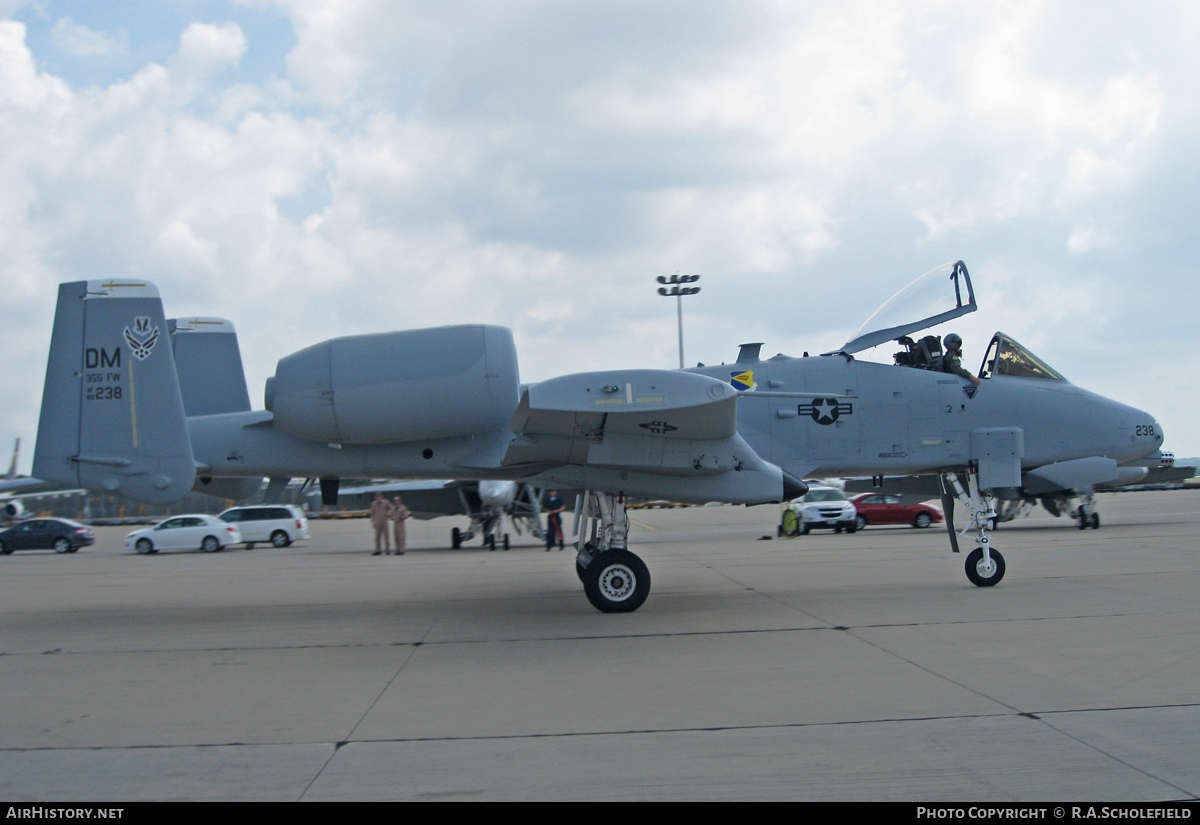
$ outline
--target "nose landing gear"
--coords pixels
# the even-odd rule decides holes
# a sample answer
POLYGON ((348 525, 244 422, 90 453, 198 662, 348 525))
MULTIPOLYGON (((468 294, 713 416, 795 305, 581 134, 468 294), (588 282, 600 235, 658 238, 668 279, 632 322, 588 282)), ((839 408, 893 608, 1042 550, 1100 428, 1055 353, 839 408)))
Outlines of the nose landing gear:
MULTIPOLYGON (((1003 556, 990 546, 989 530, 993 529, 997 516, 989 498, 980 493, 976 474, 967 473, 967 489, 964 489, 957 473, 946 473, 943 477, 943 484, 967 509, 971 521, 960 531, 964 535, 969 531, 974 531, 974 540, 977 546, 968 554, 965 565, 966 577, 974 584, 981 587, 995 586, 1003 577, 1007 568, 1003 556)), ((946 512, 953 550, 958 550, 953 524, 953 512, 946 512)), ((953 498, 947 497, 952 506, 953 498)))

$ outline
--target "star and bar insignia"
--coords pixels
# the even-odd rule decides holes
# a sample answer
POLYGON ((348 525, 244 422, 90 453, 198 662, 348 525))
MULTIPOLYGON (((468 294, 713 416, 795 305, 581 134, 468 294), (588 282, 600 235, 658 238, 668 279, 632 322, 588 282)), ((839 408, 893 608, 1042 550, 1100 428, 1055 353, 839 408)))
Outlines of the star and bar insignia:
POLYGON ((834 423, 842 416, 851 415, 853 411, 853 404, 846 402, 840 402, 835 398, 816 398, 811 403, 798 405, 798 414, 802 416, 807 415, 811 416, 813 420, 822 425, 828 425, 834 423))

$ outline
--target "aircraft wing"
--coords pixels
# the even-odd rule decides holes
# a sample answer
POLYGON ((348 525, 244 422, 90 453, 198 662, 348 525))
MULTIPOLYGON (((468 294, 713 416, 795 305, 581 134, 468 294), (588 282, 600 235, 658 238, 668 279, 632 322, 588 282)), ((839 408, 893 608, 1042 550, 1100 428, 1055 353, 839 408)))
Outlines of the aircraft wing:
POLYGON ((0 493, 12 493, 41 487, 46 488, 53 486, 49 483, 37 478, 15 478, 0 480, 0 493))
POLYGON ((1139 480, 1137 484, 1160 484, 1187 480, 1196 476, 1198 468, 1186 466, 1170 466, 1150 469, 1145 477, 1139 480))
POLYGON ((654 435, 674 439, 721 439, 731 437, 736 431, 736 392, 728 384, 707 376, 664 370, 628 370, 573 374, 536 384, 526 389, 509 426, 517 433, 533 433, 588 438, 612 434, 644 436, 654 435))
POLYGON ((748 503, 779 501, 788 490, 799 496, 807 489, 803 483, 784 474, 779 467, 762 459, 737 432, 737 391, 727 383, 712 377, 688 372, 661 370, 621 370, 573 374, 525 387, 508 426, 515 436, 500 459, 502 467, 523 468, 550 486, 622 490, 626 495, 700 502, 714 500, 748 503))

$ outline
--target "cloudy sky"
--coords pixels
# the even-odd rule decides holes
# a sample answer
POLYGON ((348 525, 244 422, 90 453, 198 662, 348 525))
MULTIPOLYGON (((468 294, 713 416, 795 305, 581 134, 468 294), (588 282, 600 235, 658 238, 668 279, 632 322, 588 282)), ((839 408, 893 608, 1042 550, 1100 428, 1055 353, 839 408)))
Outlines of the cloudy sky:
POLYGON ((0 395, 0 447, 24 438, 23 473, 30 466, 57 283, 88 278, 137 275, 158 282, 169 315, 227 316, 238 326, 253 400, 280 357, 326 337, 451 323, 487 322, 514 328, 526 382, 593 368, 676 366, 675 306, 655 293, 657 275, 700 274, 702 292, 684 303, 688 365, 732 360, 743 341, 765 341, 764 354, 826 351, 846 341, 878 304, 919 274, 949 260, 967 261, 982 309, 958 323, 973 368, 996 328, 1015 336, 1076 384, 1153 412, 1178 456, 1200 455, 1195 381, 1200 288, 1200 8, 1193 3, 751 2, 244 0, 0 1, 0 337, 6 361, 0 395))

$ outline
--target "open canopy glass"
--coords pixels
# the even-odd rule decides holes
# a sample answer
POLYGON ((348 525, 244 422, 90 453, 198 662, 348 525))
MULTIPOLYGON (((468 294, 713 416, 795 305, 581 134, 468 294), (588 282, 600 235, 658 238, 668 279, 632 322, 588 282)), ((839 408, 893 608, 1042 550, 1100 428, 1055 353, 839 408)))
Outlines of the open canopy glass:
POLYGON ((919 277, 882 305, 838 352, 852 354, 964 315, 978 309, 965 263, 958 261, 940 266, 919 277))

